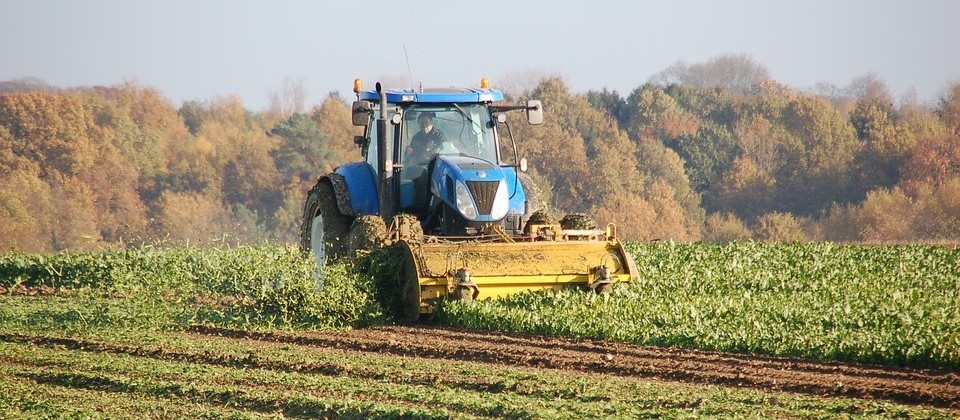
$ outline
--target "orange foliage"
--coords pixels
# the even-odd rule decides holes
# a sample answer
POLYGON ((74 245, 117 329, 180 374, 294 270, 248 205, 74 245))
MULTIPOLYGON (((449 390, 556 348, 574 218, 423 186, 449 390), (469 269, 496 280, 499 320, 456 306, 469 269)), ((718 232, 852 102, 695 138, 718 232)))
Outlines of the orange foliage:
POLYGON ((597 221, 602 225, 613 222, 617 227, 619 237, 626 240, 644 240, 657 239, 652 232, 657 216, 653 207, 639 195, 633 194, 623 194, 609 197, 600 205, 593 209, 592 213, 597 221))
POLYGON ((920 143, 913 152, 901 169, 901 184, 905 190, 915 194, 922 186, 937 187, 954 177, 960 175, 960 133, 945 135, 930 138, 920 143))
POLYGON ((788 213, 774 212, 765 214, 758 219, 756 231, 756 237, 760 240, 766 242, 800 242, 808 240, 803 232, 800 221, 796 217, 788 213))
POLYGON ((38 178, 36 172, 18 171, 6 173, 0 180, 0 252, 15 250, 23 252, 48 252, 53 250, 51 231, 52 220, 51 216, 52 206, 50 187, 38 178))
POLYGON ((759 168, 751 159, 744 157, 737 157, 734 162, 731 170, 715 185, 716 202, 719 207, 733 213, 746 220, 753 220, 765 209, 769 209, 774 203, 776 181, 773 177, 759 168))
POLYGON ((6 127, 13 139, 13 153, 40 164, 43 178, 57 173, 70 177, 90 168, 95 160, 93 148, 87 133, 87 118, 81 102, 73 95, 33 92, 0 96, 0 126, 6 127))
POLYGON ((156 219, 157 229, 164 234, 164 238, 173 242, 189 242, 194 244, 214 240, 231 226, 232 222, 229 212, 217 201, 196 193, 183 193, 163 192, 159 202, 159 209, 156 219))
POLYGON ((960 135, 960 82, 956 82, 950 87, 946 96, 942 101, 940 113, 943 121, 954 133, 960 135))
POLYGON ((354 136, 362 134, 362 128, 353 126, 350 106, 341 102, 337 97, 330 96, 320 105, 314 108, 311 116, 316 122, 321 132, 331 137, 327 146, 334 154, 334 158, 330 163, 330 170, 342 164, 361 160, 360 150, 354 143, 354 136))
POLYGON ((706 219, 706 225, 704 231, 704 240, 708 242, 723 244, 739 241, 747 241, 751 239, 751 232, 733 213, 715 213, 710 215, 706 219))

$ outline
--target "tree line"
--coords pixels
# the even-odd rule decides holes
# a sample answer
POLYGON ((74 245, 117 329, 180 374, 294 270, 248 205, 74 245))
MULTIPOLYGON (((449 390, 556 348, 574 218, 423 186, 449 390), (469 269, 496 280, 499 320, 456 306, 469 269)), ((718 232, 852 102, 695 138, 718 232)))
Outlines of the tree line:
MULTIPOLYGON (((627 240, 736 241, 955 242, 960 235, 960 84, 953 85, 935 107, 894 100, 882 82, 869 76, 842 90, 828 87, 803 92, 770 79, 764 68, 739 55, 693 65, 677 63, 624 96, 606 89, 572 94, 560 77, 545 77, 529 88, 508 92, 508 101, 536 98, 543 100, 546 122, 538 127, 523 124, 519 115, 510 115, 521 154, 530 161, 530 173, 554 213, 587 212, 602 223, 614 222, 627 240)), ((307 112, 248 111, 236 97, 173 104, 155 89, 128 82, 117 86, 60 90, 41 83, 0 83, 0 251, 40 252, 129 246, 160 241, 202 243, 221 240, 295 242, 305 193, 318 176, 360 156, 351 139, 360 130, 351 125, 349 104, 334 93, 307 112)))

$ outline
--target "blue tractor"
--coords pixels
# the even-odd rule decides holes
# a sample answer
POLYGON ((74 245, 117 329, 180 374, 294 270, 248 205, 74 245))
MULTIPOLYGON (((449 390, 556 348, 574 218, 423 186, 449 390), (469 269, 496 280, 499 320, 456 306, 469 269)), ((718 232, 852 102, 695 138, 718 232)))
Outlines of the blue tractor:
POLYGON ((525 173, 526 161, 520 158, 507 118, 508 113, 522 112, 528 124, 543 124, 543 107, 539 100, 530 100, 520 105, 502 105, 503 93, 488 88, 485 78, 480 89, 462 88, 385 90, 377 83, 375 91, 364 91, 358 78, 353 87, 359 99, 352 104, 353 125, 365 127, 363 134, 354 138, 365 160, 340 166, 332 173, 322 176, 307 196, 301 233, 301 248, 312 253, 321 267, 328 258, 353 253, 372 243, 391 243, 404 254, 405 266, 401 274, 403 310, 409 319, 432 312, 438 299, 451 298, 467 300, 500 297, 527 290, 555 288, 582 283, 598 291, 607 290, 614 282, 635 279, 636 269, 617 238, 615 226, 609 225, 604 229, 571 229, 530 216, 542 208, 534 183, 525 173))

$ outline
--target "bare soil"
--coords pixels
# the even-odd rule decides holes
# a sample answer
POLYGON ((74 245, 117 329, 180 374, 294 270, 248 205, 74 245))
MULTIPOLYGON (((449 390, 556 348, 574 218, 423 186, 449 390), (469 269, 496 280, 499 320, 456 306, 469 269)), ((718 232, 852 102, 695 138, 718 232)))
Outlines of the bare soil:
POLYGON ((457 361, 466 361, 535 368, 546 368, 694 383, 751 388, 770 391, 781 391, 812 395, 877 399, 909 404, 960 409, 960 372, 763 356, 631 345, 596 341, 580 341, 490 332, 479 332, 427 326, 408 327, 394 326, 362 329, 335 333, 263 333, 204 327, 193 328, 189 333, 259 340, 355 351, 457 361))

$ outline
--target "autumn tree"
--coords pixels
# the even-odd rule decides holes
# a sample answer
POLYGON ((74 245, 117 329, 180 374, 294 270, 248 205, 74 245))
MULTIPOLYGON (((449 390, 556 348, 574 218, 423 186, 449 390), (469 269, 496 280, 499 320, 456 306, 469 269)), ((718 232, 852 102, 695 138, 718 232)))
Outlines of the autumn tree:
POLYGON ((766 242, 802 242, 807 240, 800 222, 794 215, 787 213, 773 212, 762 215, 758 220, 754 235, 760 240, 766 242))
POLYGON ((732 242, 747 241, 751 239, 752 235, 750 231, 743 222, 732 213, 714 213, 706 217, 703 239, 708 242, 722 244, 727 244, 732 242))
POLYGON ((703 88, 719 87, 735 93, 742 94, 750 92, 754 85, 770 78, 768 70, 763 66, 755 62, 749 55, 741 54, 723 54, 701 63, 688 64, 682 61, 677 62, 650 78, 650 82, 663 86, 667 86, 675 84, 703 88))
POLYGON ((605 112, 616 121, 620 129, 625 129, 627 125, 629 116, 626 100, 619 95, 615 90, 610 90, 604 88, 600 91, 591 90, 586 93, 586 98, 592 107, 605 112))
POLYGON ((277 123, 270 131, 271 136, 277 144, 272 153, 276 166, 280 173, 282 178, 297 185, 308 183, 313 180, 320 174, 331 171, 333 167, 330 163, 333 153, 328 147, 331 141, 330 137, 322 132, 312 118, 305 114, 294 114, 288 119, 277 123))
MULTIPOLYGON (((773 169, 762 168, 776 185, 775 198, 768 207, 761 208, 752 213, 759 214, 775 211, 789 212, 800 215, 813 215, 835 202, 846 203, 860 198, 851 187, 855 181, 852 164, 861 146, 851 125, 823 99, 803 94, 774 83, 765 83, 757 86, 757 93, 738 104, 737 113, 748 125, 737 130, 740 134, 759 135, 759 141, 770 141, 775 155, 773 169), (763 139, 764 132, 771 136, 763 139)), ((740 145, 757 144, 757 139, 740 139, 740 145)), ((759 156, 767 155, 768 148, 754 148, 759 156)), ((729 203, 737 200, 725 200, 729 203)), ((732 185, 747 185, 738 183, 732 185)))
POLYGON ((905 190, 914 193, 924 188, 936 188, 955 177, 960 176, 960 134, 947 134, 925 139, 912 152, 901 169, 902 175, 901 184, 905 190))
POLYGON ((326 162, 323 168, 317 170, 329 171, 342 164, 361 160, 360 150, 354 142, 354 137, 362 133, 362 129, 352 125, 351 107, 333 92, 322 103, 313 109, 310 116, 315 121, 320 132, 330 138, 326 146, 329 151, 326 162))
POLYGON ((9 146, 14 154, 39 164, 42 179, 56 175, 71 176, 89 169, 94 163, 95 150, 87 133, 87 117, 82 104, 75 96, 40 92, 26 93, 0 96, 0 126, 4 126, 12 139, 9 146))
POLYGON ((941 101, 939 112, 941 118, 944 124, 948 127, 955 133, 960 133, 960 81, 950 86, 941 101))
POLYGON ((12 171, 2 171, 0 177, 0 252, 14 251, 29 252, 49 252, 54 250, 51 235, 53 220, 53 205, 51 192, 48 184, 38 178, 38 170, 17 169, 12 171))
POLYGON ((607 112, 592 107, 586 95, 571 95, 560 79, 543 80, 531 95, 544 101, 545 122, 542 126, 515 125, 521 151, 530 158, 535 177, 546 181, 553 207, 562 212, 587 211, 606 222, 613 222, 625 227, 620 231, 628 238, 690 239, 699 237, 702 212, 699 208, 699 196, 691 192, 680 157, 660 144, 640 145, 619 129, 618 125, 607 112), (636 224, 635 213, 614 211, 619 208, 632 208, 638 211, 648 211, 649 223, 636 224))
POLYGON ((627 99, 627 109, 629 114, 627 126, 627 130, 631 138, 640 139, 644 138, 669 139, 685 135, 694 135, 699 127, 700 120, 682 109, 674 98, 669 95, 661 88, 651 85, 645 85, 634 90, 627 99))
POLYGON ((715 185, 715 190, 711 192, 714 205, 725 212, 733 213, 739 218, 752 223, 760 215, 776 207, 777 181, 774 176, 760 167, 751 158, 742 156, 735 159, 730 171, 726 172, 715 185))
POLYGON ((288 76, 284 78, 280 88, 277 89, 271 96, 271 110, 282 118, 286 118, 293 114, 302 113, 305 111, 306 100, 308 95, 303 78, 293 78, 288 76))
POLYGON ((202 102, 194 100, 185 101, 178 110, 178 115, 182 118, 190 133, 190 134, 197 135, 203 125, 204 121, 207 117, 208 112, 207 108, 202 102))
POLYGON ((859 102, 863 102, 870 101, 880 103, 893 104, 893 98, 885 82, 873 73, 867 73, 853 79, 845 89, 846 94, 859 102))
POLYGON ((549 79, 541 82, 531 95, 542 100, 545 117, 544 124, 533 127, 519 121, 523 117, 516 113, 508 113, 508 121, 517 121, 512 125, 521 153, 528 158, 533 172, 541 176, 549 185, 541 185, 543 189, 551 191, 552 198, 551 207, 561 212, 586 211, 590 205, 585 193, 587 188, 582 181, 588 178, 590 169, 585 141, 573 128, 573 124, 562 111, 571 107, 567 102, 570 98, 569 90, 560 79, 549 79))
POLYGON ((102 112, 102 101, 91 101, 87 93, 58 94, 32 92, 23 94, 7 95, 0 98, 0 122, 5 128, 7 139, 2 141, 18 158, 15 162, 31 161, 35 165, 24 165, 38 169, 37 176, 51 188, 52 210, 57 216, 50 243, 54 250, 69 248, 89 248, 104 240, 112 242, 125 238, 142 237, 146 232, 147 224, 144 206, 138 194, 138 173, 117 147, 117 132, 102 112))

